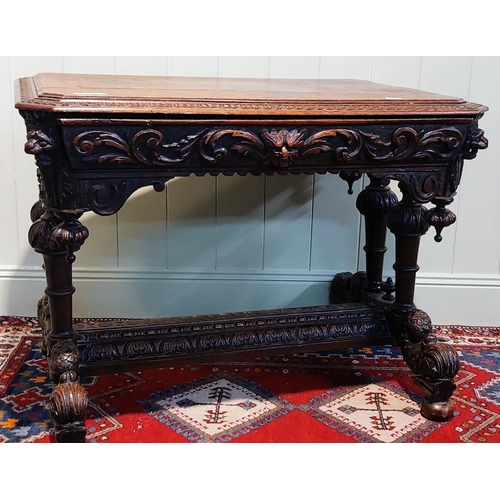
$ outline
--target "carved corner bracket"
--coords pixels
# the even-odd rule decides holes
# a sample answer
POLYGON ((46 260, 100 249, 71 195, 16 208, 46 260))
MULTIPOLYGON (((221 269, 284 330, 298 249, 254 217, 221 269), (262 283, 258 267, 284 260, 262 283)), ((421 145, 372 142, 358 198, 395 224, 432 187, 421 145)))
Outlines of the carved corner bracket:
POLYGON ((161 179, 152 179, 148 178, 142 179, 127 179, 101 180, 85 182, 86 201, 88 208, 97 214, 106 216, 116 214, 132 194, 139 189, 145 186, 152 186, 158 192, 165 190, 165 182, 174 176, 165 176, 161 179))
POLYGON ((477 119, 472 122, 469 127, 465 142, 464 151, 462 157, 469 160, 475 158, 479 149, 486 149, 488 146, 488 140, 484 135, 484 131, 478 127, 478 123, 479 119, 483 117, 482 113, 477 119))
POLYGON ((25 147, 25 152, 35 156, 35 162, 38 167, 38 175, 40 199, 45 207, 64 209, 74 208, 73 179, 59 134, 58 124, 50 113, 46 113, 34 111, 20 111, 25 121, 27 133, 25 147))

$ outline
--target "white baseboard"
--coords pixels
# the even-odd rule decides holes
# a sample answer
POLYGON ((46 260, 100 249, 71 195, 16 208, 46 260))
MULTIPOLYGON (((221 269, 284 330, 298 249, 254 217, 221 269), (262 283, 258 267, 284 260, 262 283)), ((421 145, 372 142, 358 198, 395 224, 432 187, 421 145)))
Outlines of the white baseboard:
MULTIPOLYGON (((77 292, 74 297, 74 317, 161 317, 302 306, 327 303, 329 281, 337 271, 325 273, 292 272, 191 271, 185 272, 130 270, 77 269, 74 273, 74 282, 77 292)), ((456 275, 420 274, 417 281, 416 296, 416 305, 430 314, 436 325, 500 326, 500 275, 456 275)), ((1 268, 0 273, 0 315, 32 316, 36 315, 36 304, 45 287, 44 273, 39 268, 1 268)))

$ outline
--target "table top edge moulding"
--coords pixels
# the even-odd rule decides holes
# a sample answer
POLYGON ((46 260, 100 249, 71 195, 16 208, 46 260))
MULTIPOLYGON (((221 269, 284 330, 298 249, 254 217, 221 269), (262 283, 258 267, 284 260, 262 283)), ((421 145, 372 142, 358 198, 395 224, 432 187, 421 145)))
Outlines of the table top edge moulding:
POLYGON ((452 396, 460 361, 454 348, 435 339, 430 317, 414 305, 419 240, 433 226, 436 242, 440 242, 442 231, 457 219, 449 209, 460 183, 464 160, 471 160, 489 144, 477 122, 489 108, 460 98, 359 80, 302 80, 91 75, 44 73, 16 80, 16 106, 25 122, 27 134, 25 152, 35 156, 40 196, 30 212, 32 223, 28 237, 32 248, 43 256, 47 288, 37 307, 51 379, 55 383, 51 404, 57 441, 85 441, 85 416, 89 398, 80 381, 80 375, 179 363, 197 363, 260 354, 301 352, 393 343, 399 346, 416 383, 422 388, 421 414, 428 419, 443 421, 453 418, 452 396), (74 324, 72 314, 72 263, 90 233, 79 219, 87 210, 103 216, 116 214, 136 189, 150 185, 160 191, 174 177, 192 175, 280 175, 337 173, 350 187, 366 175, 367 182, 354 203, 365 220, 365 271, 338 273, 330 282, 329 305, 197 316, 74 324), (382 278, 387 228, 396 239, 394 278, 382 278), (398 181, 402 195, 399 199, 390 188, 390 181, 398 181))
POLYGON ((61 113, 83 112, 88 113, 159 113, 176 115, 209 114, 234 116, 239 115, 267 116, 272 115, 324 117, 359 116, 393 116, 413 114, 417 116, 447 115, 466 116, 476 116, 487 111, 487 106, 468 102, 460 98, 401 87, 397 87, 361 80, 304 79, 300 80, 245 78, 189 77, 147 77, 136 76, 42 73, 32 77, 19 79, 16 88, 16 108, 21 109, 35 109, 61 113))

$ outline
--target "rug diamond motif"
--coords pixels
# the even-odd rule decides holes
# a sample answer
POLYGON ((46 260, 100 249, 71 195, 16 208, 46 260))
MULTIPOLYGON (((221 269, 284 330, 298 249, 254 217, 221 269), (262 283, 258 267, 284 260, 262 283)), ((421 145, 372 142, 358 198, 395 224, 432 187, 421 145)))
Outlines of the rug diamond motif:
POLYGON ((263 398, 249 389, 223 378, 155 402, 156 406, 160 407, 167 413, 203 434, 212 437, 260 418, 266 414, 275 411, 278 407, 273 403, 263 398))
POLYGON ((382 442, 393 442, 424 426, 428 423, 420 414, 418 405, 408 398, 389 389, 379 384, 371 384, 359 387, 347 392, 325 404, 318 407, 317 410, 349 426, 382 442))
POLYGON ((475 394, 480 398, 483 398, 488 401, 497 406, 500 406, 500 378, 498 377, 492 379, 480 387, 474 390, 475 394))

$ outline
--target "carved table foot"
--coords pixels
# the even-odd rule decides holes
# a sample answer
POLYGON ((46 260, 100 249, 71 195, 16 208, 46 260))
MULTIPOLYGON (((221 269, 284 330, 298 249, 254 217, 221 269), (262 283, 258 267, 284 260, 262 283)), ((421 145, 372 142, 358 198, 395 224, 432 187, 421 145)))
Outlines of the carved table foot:
POLYGON ((437 342, 436 338, 432 334, 432 324, 428 315, 423 311, 418 309, 399 317, 395 316, 396 320, 402 321, 401 335, 399 340, 403 356, 407 364, 412 371, 414 381, 424 389, 424 397, 421 406, 421 413, 425 418, 435 421, 448 421, 454 416, 453 405, 450 399, 456 387, 453 380, 459 369, 459 360, 458 355, 454 348, 450 345, 437 342))
POLYGON ((57 383, 50 398, 51 406, 51 414, 55 424, 56 438, 57 442, 85 442, 86 431, 85 416, 88 405, 88 395, 81 384, 77 373, 78 367, 78 350, 75 344, 69 341, 61 341, 52 348, 49 360, 49 371, 51 379, 57 383))
POLYGON ((329 292, 329 303, 331 304, 354 303, 363 301, 363 287, 366 277, 366 273, 362 271, 354 273, 346 272, 336 274, 330 283, 329 292))
POLYGON ((61 382, 55 387, 51 397, 51 414, 55 424, 56 438, 57 442, 84 443, 86 434, 85 417, 88 404, 88 397, 85 390, 78 381, 77 373, 73 372, 67 372, 61 378, 61 382))

